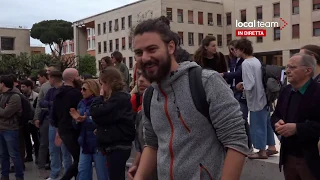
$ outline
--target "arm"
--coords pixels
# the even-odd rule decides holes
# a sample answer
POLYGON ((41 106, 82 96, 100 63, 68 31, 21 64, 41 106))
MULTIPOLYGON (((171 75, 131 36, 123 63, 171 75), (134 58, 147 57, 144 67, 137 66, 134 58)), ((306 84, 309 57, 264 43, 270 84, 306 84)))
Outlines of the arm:
POLYGON ((216 131, 217 136, 220 141, 225 148, 228 148, 228 152, 224 162, 223 173, 222 179, 239 179, 245 159, 246 154, 249 152, 248 145, 248 139, 245 128, 245 121, 242 117, 242 114, 240 110, 240 105, 234 97, 232 91, 228 86, 222 77, 219 74, 215 73, 208 78, 206 83, 204 86, 209 104, 209 111, 212 123, 216 131))
POLYGON ((39 103, 40 108, 50 108, 51 102, 50 104, 50 100, 51 88, 46 94, 45 96, 39 103))
POLYGON ((20 95, 16 94, 13 94, 9 99, 8 103, 5 108, 0 108, 0 117, 8 118, 11 117, 21 109, 21 99, 20 95))
POLYGON ((241 78, 242 76, 242 68, 240 65, 235 72, 226 72, 222 73, 225 75, 223 77, 227 79, 227 80, 231 80, 237 78, 241 78))
POLYGON ((123 81, 126 82, 128 81, 129 76, 129 72, 127 67, 125 67, 127 66, 123 64, 121 72, 122 72, 123 76, 123 81))
POLYGON ((44 97, 44 93, 42 88, 40 88, 40 93, 39 91, 37 103, 34 116, 34 120, 39 120, 39 118, 41 111, 40 103, 41 101, 44 97))
POLYGON ((103 124, 108 123, 105 121, 109 121, 109 124, 113 119, 114 121, 115 117, 113 117, 114 113, 115 113, 119 110, 115 110, 117 105, 119 101, 119 99, 113 98, 112 97, 106 102, 104 102, 104 97, 100 96, 101 97, 97 97, 93 102, 90 109, 90 114, 92 117, 92 118, 96 124, 103 124))
POLYGON ((249 64, 245 62, 242 65, 242 78, 243 80, 244 90, 252 90, 253 86, 254 88, 255 83, 255 79, 249 64))
POLYGON ((135 176, 135 180, 148 180, 148 179, 156 169, 157 163, 157 158, 158 140, 156 135, 152 127, 151 121, 147 118, 142 109, 141 114, 142 112, 142 122, 144 122, 143 127, 144 125, 143 133, 145 144, 144 150, 143 150, 139 164, 138 170, 135 176))

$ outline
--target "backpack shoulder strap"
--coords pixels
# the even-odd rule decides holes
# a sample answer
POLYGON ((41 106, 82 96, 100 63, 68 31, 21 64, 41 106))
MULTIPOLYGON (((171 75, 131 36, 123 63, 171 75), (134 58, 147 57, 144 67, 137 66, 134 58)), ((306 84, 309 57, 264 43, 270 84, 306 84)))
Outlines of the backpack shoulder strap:
POLYGON ((141 96, 139 92, 134 94, 136 95, 136 103, 137 109, 141 104, 141 100, 140 102, 141 97, 140 99, 141 96))
POLYGON ((203 86, 202 79, 202 69, 199 65, 198 67, 190 68, 189 71, 189 82, 192 98, 197 110, 207 118, 210 122, 210 124, 212 124, 210 120, 209 109, 209 105, 206 98, 206 93, 203 86))
POLYGON ((150 110, 151 102, 153 94, 154 88, 151 86, 150 86, 145 90, 143 100, 143 106, 144 112, 146 116, 149 120, 151 120, 150 117, 150 110))

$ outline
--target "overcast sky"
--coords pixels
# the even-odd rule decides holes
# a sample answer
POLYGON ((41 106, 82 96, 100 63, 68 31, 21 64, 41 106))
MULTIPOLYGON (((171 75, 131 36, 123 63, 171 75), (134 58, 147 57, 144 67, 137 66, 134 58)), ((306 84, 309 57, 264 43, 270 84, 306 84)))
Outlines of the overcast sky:
MULTIPOLYGON (((96 14, 130 3, 137 1, 138 0, 56 0, 52 1, 44 0, 0 0, 0 27, 15 27, 22 26, 31 29, 32 25, 37 22, 44 20, 48 20, 61 19, 73 22, 80 19, 96 14)), ((31 45, 40 45, 43 44, 39 41, 31 38, 31 45)), ((49 48, 46 48, 48 53, 49 48)))

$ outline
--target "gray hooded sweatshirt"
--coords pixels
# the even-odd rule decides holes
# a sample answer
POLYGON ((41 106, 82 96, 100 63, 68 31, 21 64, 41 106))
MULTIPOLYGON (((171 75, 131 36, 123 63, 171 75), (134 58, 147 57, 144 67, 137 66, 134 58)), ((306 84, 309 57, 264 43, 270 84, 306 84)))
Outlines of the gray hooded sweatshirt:
POLYGON ((242 118, 238 101, 235 99, 232 91, 219 73, 209 70, 203 70, 202 76, 202 80, 209 105, 209 111, 212 124, 197 110, 193 102, 189 86, 188 69, 192 67, 199 66, 194 62, 182 62, 177 70, 158 84, 154 83, 151 85, 155 88, 151 102, 150 113, 151 121, 147 119, 142 109, 142 115, 144 119, 144 134, 145 146, 157 149, 157 170, 159 179, 172 180, 220 180, 225 157, 226 153, 225 148, 230 148, 247 155, 249 150, 247 145, 248 141, 245 129, 245 122, 242 118))

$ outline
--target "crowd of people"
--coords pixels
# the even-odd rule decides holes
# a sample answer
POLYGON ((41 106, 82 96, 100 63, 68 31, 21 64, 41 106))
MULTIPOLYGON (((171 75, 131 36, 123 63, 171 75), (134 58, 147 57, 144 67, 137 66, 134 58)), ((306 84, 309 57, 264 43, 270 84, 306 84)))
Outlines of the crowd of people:
POLYGON ((126 164, 134 147, 136 153, 134 161, 127 173, 127 177, 132 180, 154 180, 158 179, 183 180, 187 179, 222 180, 235 180, 240 179, 246 156, 250 159, 266 159, 279 153, 275 146, 275 133, 281 142, 280 167, 284 169, 285 180, 315 180, 320 179, 318 168, 320 164, 320 119, 317 109, 320 105, 320 47, 315 45, 307 45, 301 48, 300 53, 293 55, 286 66, 285 70, 289 86, 278 80, 280 88, 276 102, 270 102, 263 70, 266 66, 253 55, 252 42, 246 39, 233 40, 229 44, 229 58, 217 50, 215 36, 208 36, 204 38, 200 47, 192 57, 181 47, 179 36, 170 29, 170 22, 164 17, 159 18, 146 20, 137 25, 133 33, 134 39, 135 66, 132 81, 127 67, 122 61, 122 54, 118 51, 113 52, 110 57, 105 57, 100 60, 100 76, 96 79, 86 75, 82 80, 75 68, 67 68, 62 72, 52 66, 38 72, 36 77, 19 81, 12 75, 1 75, 0 80, 0 153, 2 173, 1 180, 9 180, 9 172, 14 172, 17 180, 24 180, 25 162, 36 161, 41 179, 54 180, 69 180, 73 178, 80 180, 93 180, 93 167, 98 180, 125 180, 126 174, 126 164), (275 109, 271 108, 271 103, 276 103, 275 109), (14 166, 10 168, 10 159, 14 166), (36 80, 40 85, 36 87, 36 80))

